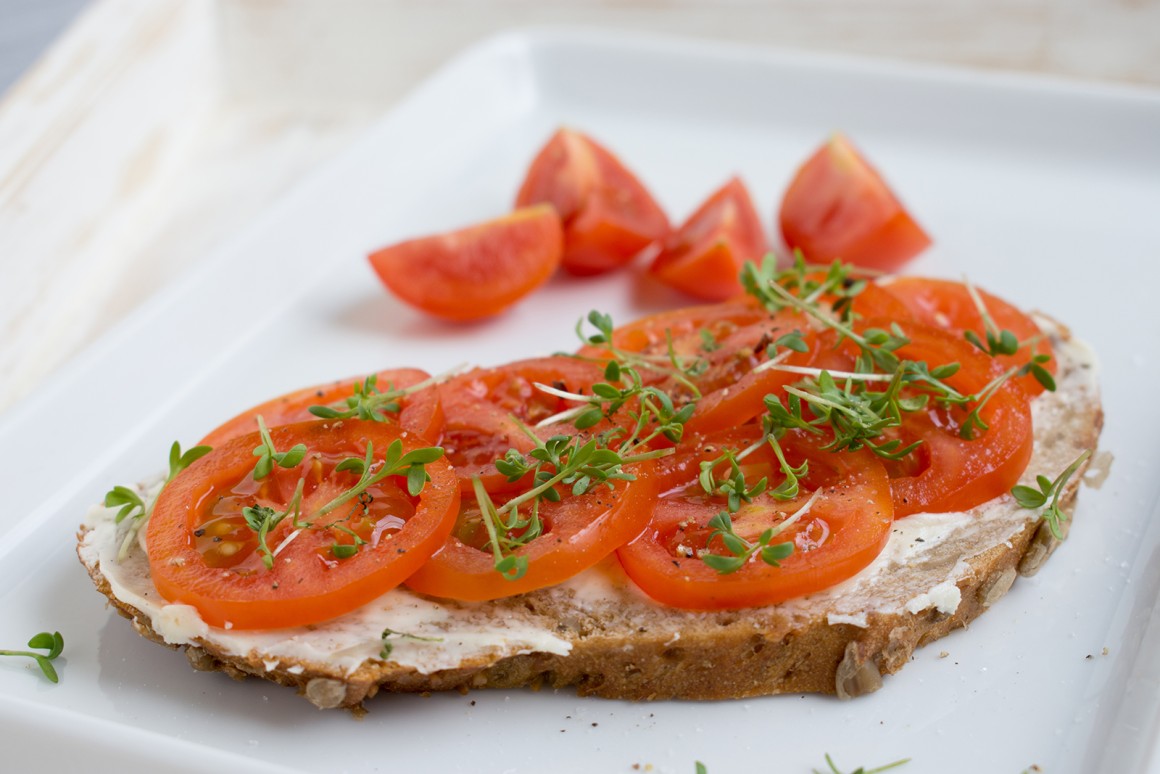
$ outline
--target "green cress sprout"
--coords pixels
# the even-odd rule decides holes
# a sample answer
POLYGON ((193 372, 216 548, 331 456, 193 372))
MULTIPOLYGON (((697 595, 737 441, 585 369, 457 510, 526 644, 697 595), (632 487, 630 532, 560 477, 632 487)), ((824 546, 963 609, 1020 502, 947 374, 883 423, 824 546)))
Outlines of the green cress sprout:
POLYGON ((44 676, 52 683, 58 683, 59 679, 57 671, 51 662, 61 655, 64 645, 63 636, 58 632, 40 632, 32 637, 28 642, 28 648, 48 651, 43 654, 30 651, 8 650, 0 650, 0 656, 6 656, 27 657, 35 660, 44 676))
POLYGON ((424 642, 442 642, 444 638, 436 637, 425 637, 391 629, 386 627, 381 634, 381 647, 379 658, 385 661, 389 659, 393 651, 394 643, 390 640, 395 639, 406 639, 424 642))
MULTIPOLYGON (((117 561, 123 561, 142 526, 147 522, 155 501, 146 504, 138 492, 128 487, 118 485, 106 493, 103 503, 106 507, 119 509, 114 521, 119 524, 128 518, 132 520, 118 552, 117 561)), ((196 446, 183 453, 179 443, 175 441, 171 446, 168 460, 169 472, 161 488, 169 484, 179 474, 194 462, 213 450, 208 446, 196 446)))
MULTIPOLYGON (((852 771, 850 774, 877 774, 904 765, 912 759, 906 758, 879 767, 868 769, 864 767, 860 767, 852 771)), ((813 769, 813 774, 843 774, 835 765, 830 755, 826 753, 825 758, 828 767, 828 771, 821 771, 813 769)))
POLYGON ((379 390, 377 382, 379 376, 375 374, 366 377, 363 381, 354 383, 352 395, 342 401, 345 405, 344 409, 334 408, 339 403, 328 405, 315 405, 308 408, 311 414, 326 419, 341 419, 352 418, 363 420, 382 422, 387 421, 386 413, 397 414, 401 411, 400 399, 443 381, 461 370, 461 366, 446 373, 431 377, 405 388, 396 388, 389 382, 385 392, 379 390))
MULTIPOLYGON (((402 441, 396 439, 389 446, 381 463, 374 462, 374 444, 368 440, 364 457, 347 457, 335 466, 334 471, 349 471, 360 476, 358 481, 314 512, 315 521, 309 523, 299 520, 304 480, 299 479, 294 495, 286 509, 280 512, 268 506, 257 505, 243 509, 243 517, 248 525, 259 537, 258 551, 266 568, 272 568, 279 549, 271 550, 267 543, 268 534, 284 519, 293 516, 292 523, 296 530, 307 529, 334 529, 349 535, 354 543, 334 543, 331 547, 331 554, 338 559, 352 558, 366 541, 343 523, 355 515, 366 511, 372 499, 368 490, 390 475, 406 475, 408 493, 417 497, 431 479, 424 466, 441 458, 445 451, 440 447, 427 447, 413 450, 404 454, 402 441), (344 517, 327 523, 319 523, 317 519, 338 509, 353 500, 357 501, 352 512, 344 517)), ((306 446, 299 444, 303 449, 298 461, 306 455, 306 446)), ((282 544, 292 539, 293 533, 282 544)))
POLYGON ((307 449, 305 445, 300 443, 285 452, 278 452, 274 445, 268 429, 262 416, 258 415, 256 419, 258 425, 261 442, 253 451, 253 456, 258 457, 258 461, 255 465, 253 471, 253 480, 261 480, 270 474, 276 466, 288 469, 297 466, 305 456, 307 449))
MULTIPOLYGON (((965 277, 964 284, 984 323, 985 344, 973 330, 964 331, 964 338, 973 345, 991 357, 1002 355, 1010 356, 1016 354, 1020 348, 1033 346, 1039 337, 1034 337, 1022 342, 1009 330, 1000 330, 995 322, 978 291, 965 277)), ((1053 377, 1042 365, 1051 359, 1049 355, 1039 354, 1033 356, 1029 362, 1019 370, 1019 376, 1029 373, 1048 391, 1055 391, 1056 385, 1053 377)))
POLYGON ((1059 500, 1068 481, 1091 455, 1091 449, 1085 451, 1074 461, 1053 481, 1042 475, 1037 476, 1036 481, 1039 489, 1021 485, 1013 487, 1011 493, 1021 507, 1029 509, 1038 509, 1047 504, 1050 497, 1050 505, 1042 512, 1041 517, 1047 524, 1054 537, 1061 540, 1065 537, 1061 524, 1069 517, 1059 509, 1059 500))

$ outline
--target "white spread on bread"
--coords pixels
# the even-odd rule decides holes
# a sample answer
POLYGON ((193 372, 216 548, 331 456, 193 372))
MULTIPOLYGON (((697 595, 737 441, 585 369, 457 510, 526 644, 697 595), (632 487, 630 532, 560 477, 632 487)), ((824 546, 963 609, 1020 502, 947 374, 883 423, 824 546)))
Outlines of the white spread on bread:
MULTIPOLYGON (((240 656, 255 654, 270 672, 283 660, 295 664, 288 671, 301 671, 303 663, 327 664, 351 675, 366 660, 380 657, 382 631, 387 628, 438 641, 392 638, 390 660, 424 674, 457 667, 471 659, 497 660, 522 653, 541 652, 567 656, 573 646, 533 613, 508 604, 498 616, 491 605, 436 601, 398 588, 357 610, 326 623, 308 627, 262 631, 227 630, 208 626, 191 606, 167 604, 153 587, 144 553, 136 550, 122 563, 115 562, 119 542, 114 510, 98 506, 90 512, 79 554, 86 565, 99 567, 116 597, 150 618, 153 628, 170 644, 212 643, 219 651, 240 656)), ((1019 507, 1008 493, 967 512, 910 515, 894 524, 887 546, 869 566, 849 580, 820 592, 778 606, 778 612, 791 619, 808 618, 824 610, 830 625, 868 626, 868 616, 877 613, 920 613, 930 609, 953 615, 961 601, 958 584, 971 570, 968 561, 975 552, 1007 542, 1039 515, 1019 507), (889 582, 900 567, 907 568, 906 584, 889 582)), ((1053 478, 1083 451, 1067 426, 1068 406, 1098 401, 1094 356, 1084 344, 1073 340, 1054 342, 1059 366, 1058 391, 1041 395, 1032 404, 1036 440, 1032 460, 1021 481, 1032 485, 1037 473, 1053 478)), ((614 608, 620 616, 653 613, 659 608, 626 578, 613 557, 552 590, 586 613, 614 608)), ((672 610, 674 638, 679 636, 679 620, 699 613, 672 610)), ((141 487, 143 493, 155 496, 158 486, 141 487)))

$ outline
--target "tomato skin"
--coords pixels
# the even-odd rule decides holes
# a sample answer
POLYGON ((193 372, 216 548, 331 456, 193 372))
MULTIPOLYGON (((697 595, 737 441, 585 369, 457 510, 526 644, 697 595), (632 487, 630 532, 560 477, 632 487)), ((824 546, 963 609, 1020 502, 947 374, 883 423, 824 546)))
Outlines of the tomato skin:
MULTIPOLYGON (((154 584, 166 601, 193 605, 210 626, 247 629, 301 626, 328 620, 363 605, 402 582, 442 544, 454 524, 460 496, 451 467, 441 459, 426 466, 431 479, 416 502, 413 514, 397 532, 374 547, 364 546, 351 558, 324 563, 318 553, 335 540, 330 529, 305 529, 280 552, 272 569, 243 574, 210 566, 195 544, 195 532, 225 494, 251 478, 255 459, 251 451, 261 442, 258 433, 234 438, 190 466, 163 489, 147 526, 150 568, 154 584)), ((279 450, 304 442, 311 452, 362 457, 367 442, 373 442, 376 459, 380 459, 394 440, 402 440, 405 453, 425 444, 391 424, 350 420, 338 424, 322 421, 294 424, 271 429, 271 437, 279 450)), ((309 521, 317 507, 358 478, 352 474, 329 472, 312 494, 309 490, 303 504, 303 517, 309 521)), ((315 461, 309 453, 301 466, 290 471, 276 470, 269 485, 282 493, 265 501, 285 508, 290 479, 311 475, 315 461)), ((285 519, 271 535, 272 548, 292 530, 291 519, 285 519)))
MULTIPOLYGON (((732 517, 739 535, 748 520, 754 534, 770 525, 774 508, 791 514, 808 500, 811 485, 823 492, 802 521, 773 542, 795 541, 795 551, 776 568, 753 560, 734 573, 722 575, 695 556, 679 552, 683 546, 694 552, 706 546, 708 520, 724 509, 724 501, 707 497, 695 487, 700 461, 716 458, 722 448, 743 449, 759 437, 761 431, 753 426, 709 437, 697 447, 683 447, 662 473, 662 486, 672 488, 658 503, 653 519, 640 535, 616 554, 628 575, 647 595, 668 606, 694 610, 736 609, 774 604, 826 588, 851 576, 869 564, 885 546, 893 520, 888 475, 868 451, 836 454, 818 449, 818 442, 800 433, 788 433, 781 443, 792 465, 808 459, 812 473, 803 480, 803 494, 791 502, 777 503, 764 495, 732 517)), ((744 462, 777 465, 767 445, 744 462)), ((722 551, 719 541, 712 542, 714 552, 722 551)))
MULTIPOLYGON (((479 476, 488 492, 512 491, 521 487, 520 482, 510 482, 495 469, 494 461, 512 447, 525 453, 535 446, 512 417, 532 426, 549 416, 579 405, 541 391, 534 386, 536 382, 574 392, 587 392, 594 382, 603 380, 603 369, 599 365, 564 356, 554 356, 520 361, 489 369, 476 369, 437 386, 444 411, 445 420, 440 443, 445 447, 448 460, 454 465, 463 493, 472 492, 471 478, 479 476)), ((554 425, 535 431, 542 437, 577 432, 571 425, 554 425)))
POLYGON ((838 259, 869 269, 893 271, 928 247, 932 241, 912 218, 881 177, 842 134, 836 134, 800 167, 784 195, 778 219, 784 240, 791 249, 800 249, 808 261, 824 264, 838 259))
POLYGON ((683 225, 664 240, 663 248, 648 271, 664 283, 695 297, 709 301, 724 301, 744 291, 738 278, 745 261, 759 261, 769 250, 767 238, 748 191, 739 178, 734 177, 714 193, 687 219, 683 225))
POLYGON ((501 218, 448 233, 411 240, 380 249, 369 256, 370 263, 384 284, 399 298, 422 311, 453 321, 472 321, 499 314, 548 280, 559 265, 563 249, 563 234, 559 217, 550 206, 535 206, 518 210, 501 218))
POLYGON ((559 214, 564 226, 563 267, 570 272, 579 275, 599 274, 623 266, 652 242, 665 236, 669 229, 667 216, 647 190, 616 156, 585 134, 560 128, 537 154, 517 195, 516 206, 523 207, 543 203, 551 204, 559 214))
MULTIPOLYGON (((987 341, 983 318, 964 284, 952 281, 911 277, 897 277, 881 284, 882 289, 902 301, 914 318, 928 325, 941 328, 961 336, 966 331, 973 331, 983 342, 987 341)), ((1033 349, 1034 354, 1052 356, 1053 352, 1051 343, 1031 317, 1009 303, 980 289, 977 289, 986 309, 1000 330, 1010 330, 1019 341, 1039 337, 1033 349)), ((1028 363, 1029 356, 1026 350, 1021 350, 1014 355, 997 355, 994 360, 1006 367, 1018 367, 1028 363)), ((1029 374, 1014 380, 1032 397, 1044 391, 1044 386, 1029 374)), ((1056 373, 1057 363, 1054 357, 1041 365, 1051 374, 1056 373)))
POLYGON ((432 596, 468 601, 481 601, 506 597, 558 584, 594 565, 636 536, 649 520, 658 490, 652 462, 648 461, 630 468, 637 479, 631 482, 618 481, 611 492, 601 485, 580 496, 565 495, 560 504, 544 503, 541 512, 547 525, 544 534, 513 552, 530 560, 526 574, 518 580, 506 580, 495 569, 493 552, 468 545, 453 534, 426 564, 405 582, 409 589, 432 596))
MULTIPOLYGON (((314 420, 318 418, 309 412, 310 406, 340 403, 354 394, 355 385, 365 381, 361 376, 296 390, 245 410, 210 432, 199 444, 215 448, 236 437, 254 432, 257 428, 256 419, 260 414, 268 427, 314 420)), ((397 419, 402 428, 428 439, 437 438, 442 429, 443 413, 437 390, 432 388, 422 390, 400 399, 401 407, 397 419)), ((392 387, 400 389, 410 387, 431 377, 427 372, 417 369, 404 368, 380 371, 376 374, 379 391, 386 392, 392 387)))

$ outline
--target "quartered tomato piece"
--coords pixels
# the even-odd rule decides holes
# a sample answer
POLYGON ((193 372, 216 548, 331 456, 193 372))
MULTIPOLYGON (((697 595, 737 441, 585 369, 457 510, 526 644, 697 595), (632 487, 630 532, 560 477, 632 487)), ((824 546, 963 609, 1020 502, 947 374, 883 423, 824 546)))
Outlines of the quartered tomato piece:
POLYGON ((872 168, 844 136, 837 134, 821 147, 797 172, 786 192, 780 208, 779 223, 785 242, 790 248, 799 249, 811 263, 828 263, 836 259, 867 268, 888 271, 894 270, 929 246, 932 241, 911 217, 877 172, 872 168))
MULTIPOLYGON (((987 332, 982 313, 964 284, 952 281, 909 277, 899 277, 882 284, 884 291, 896 297, 904 303, 911 315, 920 322, 947 330, 960 336, 970 330, 982 343, 987 344, 987 332)), ((997 329, 1009 331, 1021 343, 1028 342, 1028 347, 1022 347, 1013 355, 996 354, 995 360, 1007 368, 1024 366, 1034 355, 1052 356, 1052 345, 1032 318, 1007 302, 982 290, 976 289, 980 300, 997 329)), ((1040 394, 1045 388, 1034 376, 1029 374, 1018 378, 1016 382, 1031 396, 1040 394)), ((1057 362, 1053 358, 1041 364, 1051 375, 1056 372, 1057 362)))
POLYGON ((573 496, 567 487, 560 487, 561 499, 558 503, 544 502, 538 511, 543 524, 542 534, 512 553, 528 561, 526 573, 520 579, 508 580, 495 569, 495 558, 488 545, 489 537, 481 521, 480 510, 473 497, 466 496, 454 532, 445 544, 406 584, 412 590, 438 597, 475 601, 501 598, 561 583, 597 563, 638 534, 648 521, 658 492, 651 461, 631 466, 636 481, 616 481, 612 489, 599 485, 582 495, 573 496))
POLYGON ((564 224, 563 266, 577 275, 596 274, 623 266, 652 242, 665 236, 669 228, 667 216, 642 184, 613 154, 586 135, 562 128, 549 141, 534 159, 516 198, 517 208, 546 202, 554 207, 564 224))
POLYGON ((698 298, 710 301, 723 301, 743 292, 738 277, 745 261, 759 261, 768 251, 768 243, 760 220, 745 185, 736 176, 712 195, 679 229, 664 240, 662 250, 648 270, 664 283, 698 298))
MULTIPOLYGON (((563 356, 519 361, 492 369, 477 369, 453 378, 437 386, 446 419, 440 441, 459 478, 463 492, 471 492, 471 478, 480 477, 489 492, 508 491, 519 488, 519 482, 510 482, 496 471, 494 461, 512 448, 525 452, 533 449, 534 443, 520 427, 519 421, 532 428, 542 420, 579 405, 537 389, 534 385, 540 383, 571 393, 589 392, 592 384, 603 379, 603 370, 599 365, 563 356)), ((555 433, 576 433, 575 428, 565 423, 536 431, 545 436, 555 433)))
MULTIPOLYGON (((670 490, 659 499, 651 521, 637 538, 617 552, 622 565, 632 580, 652 598, 672 607, 701 610, 732 609, 772 604, 823 589, 855 574, 875 558, 888 540, 892 514, 889 480, 882 465, 868 452, 836 453, 820 450, 818 440, 797 432, 787 434, 781 443, 789 463, 795 466, 807 461, 809 473, 801 479, 799 496, 783 502, 763 493, 731 516, 734 532, 752 544, 769 528, 782 530, 770 543, 793 542, 793 552, 775 567, 755 557, 734 573, 720 574, 701 559, 702 551, 730 555, 708 522, 727 507, 724 499, 707 495, 697 482, 700 462, 716 459, 723 449, 742 450, 761 437, 759 429, 751 426, 679 447, 676 457, 663 459, 662 486, 670 490)), ((772 490, 782 482, 780 467, 768 444, 742 461, 749 484, 767 475, 772 490)))
MULTIPOLYGON (((311 406, 329 406, 342 410, 347 409, 346 400, 354 396, 356 387, 364 384, 365 378, 344 379, 291 392, 241 412, 209 433, 199 444, 215 448, 236 437, 254 432, 257 428, 256 419, 260 414, 268 427, 272 427, 317 419, 309 410, 311 406)), ((384 416, 396 418, 403 429, 417 434, 424 438, 438 438, 443 422, 443 414, 437 391, 432 387, 423 389, 397 399, 398 411, 383 410, 384 416)), ((414 386, 430 378, 429 374, 422 370, 405 368, 380 371, 375 376, 376 389, 382 394, 414 386)))
POLYGON ((430 479, 418 497, 409 495, 405 475, 388 475, 358 496, 334 504, 337 498, 360 482, 357 472, 335 469, 342 460, 353 457, 363 461, 368 444, 373 444, 374 460, 381 466, 392 443, 400 442, 404 455, 425 445, 390 423, 348 420, 340 424, 321 421, 282 426, 269 431, 275 448, 284 451, 303 443, 308 450, 301 463, 291 468, 277 467, 261 481, 254 481, 255 449, 261 441, 257 433, 234 438, 190 466, 163 489, 147 525, 151 577, 161 595, 170 602, 192 605, 209 625, 238 629, 273 628, 308 625, 334 618, 360 606, 388 591, 417 569, 443 543, 454 525, 460 497, 453 470, 441 459, 425 465, 430 479), (267 534, 267 546, 274 555, 268 568, 259 549, 258 533, 247 523, 245 509, 267 508, 276 513, 287 511, 301 482, 302 490, 300 513, 285 517, 267 534))
POLYGON ((561 260, 563 236, 559 217, 550 206, 536 206, 518 210, 501 218, 446 234, 411 240, 381 249, 369 256, 370 263, 382 281, 395 295, 418 309, 449 320, 466 321, 484 318, 500 313, 541 285, 554 273, 561 260))

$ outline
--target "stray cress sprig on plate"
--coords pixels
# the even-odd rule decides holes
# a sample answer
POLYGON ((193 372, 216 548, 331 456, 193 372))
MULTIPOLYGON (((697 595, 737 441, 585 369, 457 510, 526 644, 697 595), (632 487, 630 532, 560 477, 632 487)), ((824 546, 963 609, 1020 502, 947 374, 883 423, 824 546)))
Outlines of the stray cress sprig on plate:
POLYGON ((32 651, 12 650, 0 649, 0 656, 25 657, 33 659, 37 664, 46 679, 53 683, 59 683, 59 676, 52 662, 63 653, 64 643, 62 635, 58 632, 41 632, 33 636, 28 642, 28 647, 38 650, 46 650, 45 654, 32 651))
POLYGON ((1010 492, 1021 507, 1034 510, 1048 505, 1041 514, 1041 519, 1046 522, 1054 537, 1060 540, 1065 538, 1061 524, 1069 518, 1059 507, 1059 500, 1069 480, 1091 455, 1093 450, 1084 451, 1053 481, 1042 475, 1037 476, 1036 481, 1039 489, 1022 485, 1015 486, 1010 492))
MULTIPOLYGON (((119 524, 128 518, 132 520, 118 551, 117 562, 125 559, 140 530, 147 522, 153 506, 152 502, 147 504, 136 491, 128 487, 116 485, 104 497, 104 506, 119 509, 114 521, 119 524)), ((183 453, 179 443, 175 441, 171 446, 168 463, 169 471, 161 489, 175 479, 177 475, 198 459, 212 451, 210 446, 196 446, 183 453)))

